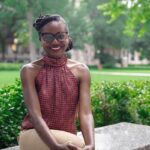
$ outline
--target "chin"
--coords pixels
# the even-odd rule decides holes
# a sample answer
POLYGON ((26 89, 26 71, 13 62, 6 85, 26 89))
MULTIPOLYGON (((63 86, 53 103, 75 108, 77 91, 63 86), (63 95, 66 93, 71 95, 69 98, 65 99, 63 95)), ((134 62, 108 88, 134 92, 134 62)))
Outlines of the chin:
POLYGON ((55 58, 59 58, 64 56, 65 55, 65 51, 64 53, 47 53, 46 52, 47 56, 55 58))

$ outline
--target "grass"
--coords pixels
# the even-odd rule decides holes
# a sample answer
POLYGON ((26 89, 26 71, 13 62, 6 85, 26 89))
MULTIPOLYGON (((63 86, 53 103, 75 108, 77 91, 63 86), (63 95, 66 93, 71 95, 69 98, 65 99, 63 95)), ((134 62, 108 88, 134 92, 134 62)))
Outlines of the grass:
POLYGON ((91 77, 93 82, 109 81, 123 81, 138 80, 150 80, 150 77, 138 76, 134 76, 120 75, 111 75, 107 74, 103 75, 104 74, 97 74, 96 72, 96 74, 93 72, 91 72, 91 77))
MULTIPOLYGON (((105 69, 101 70, 91 70, 91 77, 92 81, 96 82, 100 82, 105 80, 108 81, 122 81, 139 80, 150 80, 150 77, 139 76, 135 76, 119 75, 103 74, 98 74, 102 72, 102 73, 107 72, 105 73, 114 72, 121 72, 134 73, 132 72, 141 73, 147 73, 145 74, 149 73, 150 75, 150 70, 130 70, 114 69, 105 69)), ((17 70, 12 70, 8 71, 6 70, 0 71, 0 88, 4 86, 6 86, 14 83, 15 79, 20 77, 19 73, 19 69, 17 70)))
POLYGON ((16 78, 19 78, 20 74, 19 76, 19 71, 15 71, 13 70, 11 71, 0 71, 0 87, 6 86, 14 83, 16 78))

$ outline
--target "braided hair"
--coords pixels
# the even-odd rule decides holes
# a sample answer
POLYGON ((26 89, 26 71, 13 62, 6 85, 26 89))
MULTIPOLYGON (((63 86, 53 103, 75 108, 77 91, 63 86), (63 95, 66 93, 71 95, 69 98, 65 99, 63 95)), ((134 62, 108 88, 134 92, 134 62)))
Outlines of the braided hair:
MULTIPOLYGON (((67 24, 63 17, 59 15, 55 14, 57 15, 40 15, 39 18, 37 18, 33 24, 33 26, 37 31, 39 35, 39 39, 40 39, 41 31, 44 26, 48 23, 50 22, 57 21, 59 22, 60 21, 64 23, 66 27, 67 32, 69 33, 69 29, 67 24)), ((73 48, 73 44, 72 39, 73 38, 69 37, 69 43, 67 48, 66 51, 68 51, 73 48)))

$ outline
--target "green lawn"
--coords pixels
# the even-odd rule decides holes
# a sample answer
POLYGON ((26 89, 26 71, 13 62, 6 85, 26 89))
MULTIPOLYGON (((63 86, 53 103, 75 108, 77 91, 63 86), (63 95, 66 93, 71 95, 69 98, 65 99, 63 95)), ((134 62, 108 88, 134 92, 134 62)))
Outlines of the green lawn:
MULTIPOLYGON (((150 74, 150 71, 148 70, 125 70, 119 69, 121 70, 117 69, 118 70, 112 69, 106 69, 102 70, 91 70, 91 77, 92 81, 100 82, 105 80, 110 81, 121 81, 138 80, 150 80, 150 76, 149 77, 145 76, 136 76, 120 75, 114 75, 108 74, 110 71, 110 73, 115 72, 120 72, 124 73, 122 72, 129 73, 143 73, 148 74, 148 73, 150 74), (98 74, 100 73, 108 73, 106 74, 98 74)), ((13 84, 16 78, 19 78, 19 70, 17 71, 0 71, 0 87, 3 87, 5 85, 13 84)))
POLYGON ((98 74, 94 72, 91 72, 91 75, 92 81, 96 82, 94 81, 98 82, 105 81, 123 81, 138 80, 150 80, 150 77, 140 76, 134 76, 120 75, 112 75, 104 74, 106 75, 102 74, 98 74))
POLYGON ((19 71, 0 71, 0 87, 4 87, 2 86, 7 85, 14 83, 15 79, 18 78, 19 78, 20 74, 19 76, 19 71))

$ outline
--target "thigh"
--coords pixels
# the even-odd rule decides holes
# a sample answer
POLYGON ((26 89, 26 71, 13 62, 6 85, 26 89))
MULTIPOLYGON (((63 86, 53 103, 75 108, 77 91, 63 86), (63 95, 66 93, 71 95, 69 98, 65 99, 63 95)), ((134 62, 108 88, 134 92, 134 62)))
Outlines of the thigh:
POLYGON ((36 131, 34 130, 36 129, 28 129, 30 130, 25 130, 20 132, 19 138, 19 142, 20 150, 50 150, 48 147, 41 139, 38 135, 36 131))
MULTIPOLYGON (((51 150, 48 147, 41 139, 38 135, 36 131, 34 130, 36 129, 28 129, 30 130, 21 131, 19 138, 19 145, 21 150, 51 150)), ((78 146, 79 147, 84 147, 84 143, 81 138, 80 138, 75 135, 68 132, 57 130, 51 130, 51 134, 52 133, 56 140, 59 144, 66 143, 71 143, 78 146)))

